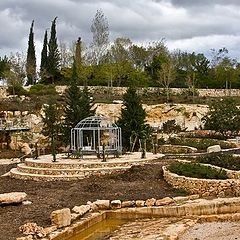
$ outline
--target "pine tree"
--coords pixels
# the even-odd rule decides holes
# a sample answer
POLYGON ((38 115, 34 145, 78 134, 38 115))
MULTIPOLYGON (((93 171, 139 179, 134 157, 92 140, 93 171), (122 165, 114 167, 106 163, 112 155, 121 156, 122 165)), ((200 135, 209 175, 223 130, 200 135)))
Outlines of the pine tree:
POLYGON ((71 128, 75 127, 79 121, 94 114, 94 110, 91 110, 92 106, 92 103, 90 95, 88 91, 87 87, 84 87, 83 91, 80 91, 79 87, 77 85, 78 78, 77 77, 75 61, 74 62, 72 75, 70 85, 66 92, 66 102, 65 109, 64 114, 65 112, 65 118, 63 130, 64 139, 62 140, 67 144, 71 143, 70 142, 70 134, 71 128))
POLYGON ((59 114, 56 101, 57 100, 52 97, 50 99, 49 97, 48 103, 43 109, 44 113, 43 122, 44 125, 42 131, 43 135, 47 136, 50 140, 51 144, 51 152, 53 156, 53 160, 55 163, 56 159, 56 146, 58 138, 58 136, 60 128, 59 118, 59 114))
POLYGON ((35 54, 34 37, 33 28, 34 24, 34 20, 33 19, 30 30, 28 43, 27 58, 26 67, 27 79, 27 85, 31 85, 36 83, 36 58, 35 54))
POLYGON ((147 126, 145 123, 146 111, 142 108, 141 99, 137 94, 135 88, 131 86, 127 90, 127 91, 123 96, 123 103, 124 107, 121 110, 121 115, 117 123, 120 128, 121 126, 122 132, 123 147, 127 150, 131 150, 133 141, 134 143, 138 142, 135 140, 139 139, 143 139, 147 126))
POLYGON ((48 57, 48 38, 47 29, 45 32, 43 46, 41 54, 41 61, 40 70, 41 82, 43 82, 44 83, 46 79, 47 75, 48 57))
POLYGON ((50 78, 50 83, 54 83, 56 80, 58 73, 59 75, 60 58, 60 54, 58 48, 56 33, 56 23, 57 17, 55 17, 52 23, 50 37, 48 45, 48 51, 49 49, 48 56, 48 71, 50 78))

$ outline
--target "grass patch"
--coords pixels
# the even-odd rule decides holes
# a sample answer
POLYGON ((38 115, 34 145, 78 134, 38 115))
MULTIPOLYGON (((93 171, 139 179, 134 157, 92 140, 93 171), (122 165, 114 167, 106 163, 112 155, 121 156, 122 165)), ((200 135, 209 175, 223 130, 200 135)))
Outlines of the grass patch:
POLYGON ((194 163, 185 163, 175 162, 168 166, 168 170, 173 173, 183 176, 195 178, 210 179, 226 179, 228 178, 225 170, 217 170, 210 167, 201 165, 202 164, 194 163))
POLYGON ((212 153, 205 156, 199 157, 195 160, 200 163, 204 163, 213 165, 228 169, 233 170, 240 170, 240 157, 234 157, 233 155, 227 154, 212 153))

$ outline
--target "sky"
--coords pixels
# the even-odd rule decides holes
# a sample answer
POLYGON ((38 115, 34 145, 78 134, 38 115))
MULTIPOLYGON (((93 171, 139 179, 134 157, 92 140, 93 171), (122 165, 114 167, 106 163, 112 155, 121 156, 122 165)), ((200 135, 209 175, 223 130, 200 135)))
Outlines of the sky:
POLYGON ((112 41, 118 37, 126 37, 131 39, 135 43, 146 45, 147 42, 157 41, 163 39, 170 50, 179 49, 191 52, 203 53, 209 57, 211 53, 211 49, 219 49, 225 47, 229 50, 230 57, 240 59, 240 1, 237 0, 134 0, 34 0, 0 0, 0 56, 9 55, 16 52, 26 52, 29 32, 32 20, 35 21, 34 28, 36 53, 38 58, 41 52, 44 33, 46 29, 50 29, 52 20, 57 16, 57 35, 58 41, 70 45, 80 37, 87 44, 91 43, 92 35, 90 29, 96 10, 101 9, 108 21, 110 33, 110 40, 112 41))

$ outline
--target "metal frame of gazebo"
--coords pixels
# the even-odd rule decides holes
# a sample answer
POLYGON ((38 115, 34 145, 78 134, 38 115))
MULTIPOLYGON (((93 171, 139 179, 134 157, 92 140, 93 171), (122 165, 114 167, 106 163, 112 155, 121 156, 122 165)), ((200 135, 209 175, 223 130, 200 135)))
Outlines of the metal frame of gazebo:
POLYGON ((78 153, 82 156, 84 155, 99 154, 103 154, 103 148, 105 153, 109 155, 109 154, 118 155, 122 154, 122 141, 121 128, 119 127, 113 122, 109 119, 103 116, 92 116, 84 119, 79 122, 75 127, 71 129, 71 151, 74 153, 78 153))

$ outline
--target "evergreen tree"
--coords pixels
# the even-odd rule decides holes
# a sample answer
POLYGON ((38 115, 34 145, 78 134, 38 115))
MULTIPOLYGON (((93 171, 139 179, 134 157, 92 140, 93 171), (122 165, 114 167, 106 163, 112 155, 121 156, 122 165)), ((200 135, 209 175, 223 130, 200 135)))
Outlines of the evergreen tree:
POLYGON ((41 61, 40 70, 41 82, 43 82, 44 83, 46 79, 47 75, 48 59, 48 38, 47 29, 45 32, 43 46, 41 54, 41 61))
POLYGON ((141 139, 145 138, 146 134, 147 126, 145 123, 146 112, 145 111, 142 107, 141 100, 134 87, 130 86, 127 91, 123 96, 123 103, 124 107, 121 110, 121 115, 119 119, 117 125, 122 128, 122 133, 123 147, 127 150, 131 150, 133 143, 137 143, 137 139, 141 139))
POLYGON ((34 24, 34 20, 33 19, 30 30, 28 43, 27 58, 26 67, 27 79, 27 85, 31 85, 36 83, 36 58, 35 54, 34 37, 33 28, 34 24))
POLYGON ((78 78, 77 77, 75 60, 74 62, 72 75, 70 85, 66 92, 66 103, 64 112, 65 114, 65 119, 63 129, 63 134, 64 138, 63 141, 67 144, 71 143, 70 142, 70 134, 71 128, 75 127, 79 121, 94 114, 95 110, 91 110, 92 106, 92 101, 89 93, 87 87, 84 87, 83 91, 80 91, 79 87, 77 85, 78 78))
POLYGON ((48 104, 44 106, 43 110, 44 114, 43 119, 43 123, 44 125, 42 131, 43 135, 47 136, 50 140, 51 144, 51 152, 53 156, 53 160, 55 163, 56 159, 56 147, 58 138, 58 134, 60 129, 59 115, 56 99, 52 97, 48 99, 48 104))
POLYGON ((60 59, 60 54, 58 48, 56 33, 56 23, 57 17, 55 17, 52 23, 50 37, 48 45, 48 51, 49 49, 48 56, 47 66, 48 72, 50 79, 50 83, 54 83, 59 73, 60 59))

